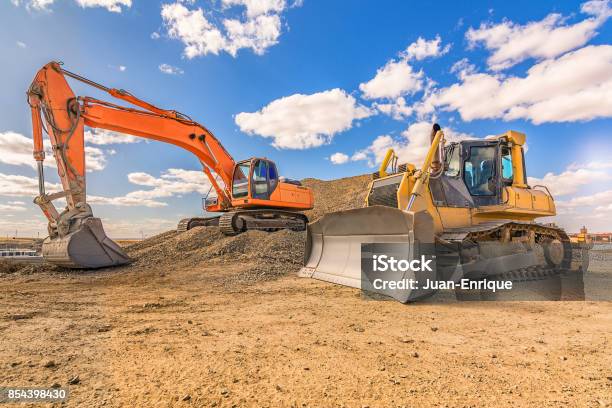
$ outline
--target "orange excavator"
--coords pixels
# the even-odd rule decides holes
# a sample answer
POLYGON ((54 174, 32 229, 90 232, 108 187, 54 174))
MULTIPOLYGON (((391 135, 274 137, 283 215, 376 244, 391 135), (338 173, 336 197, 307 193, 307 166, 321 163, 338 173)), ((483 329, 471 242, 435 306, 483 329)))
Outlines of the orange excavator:
POLYGON ((98 268, 124 264, 131 261, 120 246, 106 236, 100 219, 95 217, 86 199, 86 171, 84 137, 84 127, 99 128, 164 142, 184 148, 198 157, 216 195, 205 199, 204 208, 207 212, 221 213, 213 217, 184 219, 177 228, 182 231, 198 226, 218 225, 223 234, 232 235, 251 229, 271 231, 280 229, 305 230, 308 220, 300 211, 314 208, 313 192, 296 181, 286 181, 279 177, 277 168, 273 162, 264 158, 252 158, 237 163, 207 128, 176 111, 161 109, 137 98, 125 90, 109 88, 66 70, 57 62, 50 62, 38 71, 27 93, 32 118, 34 151, 39 181, 39 194, 34 201, 42 210, 48 220, 49 237, 43 242, 43 257, 49 262, 69 268, 98 268), (45 155, 43 144, 43 130, 49 136, 63 191, 50 194, 46 193, 43 166, 45 155), (75 96, 65 77, 75 79, 140 108, 125 107, 90 97, 75 96), (66 208, 59 213, 54 205, 53 200, 66 198, 66 208))

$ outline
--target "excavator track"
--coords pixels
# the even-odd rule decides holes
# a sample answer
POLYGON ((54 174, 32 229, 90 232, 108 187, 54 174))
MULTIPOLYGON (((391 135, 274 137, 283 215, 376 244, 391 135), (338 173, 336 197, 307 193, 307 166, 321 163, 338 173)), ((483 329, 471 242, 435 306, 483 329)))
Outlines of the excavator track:
POLYGON ((195 227, 202 226, 219 226, 219 216, 214 217, 197 217, 187 218, 180 220, 177 226, 177 232, 180 233, 185 232, 195 227))
POLYGON ((243 231, 243 227, 235 224, 237 217, 235 212, 230 212, 222 215, 219 219, 219 228, 222 233, 227 236, 231 236, 236 235, 243 231))
POLYGON ((286 229, 294 231, 304 231, 309 220, 304 214, 290 211, 262 209, 256 210, 246 210, 232 211, 225 213, 219 217, 218 225, 222 233, 229 236, 232 236, 248 230, 260 230, 270 232, 286 229))

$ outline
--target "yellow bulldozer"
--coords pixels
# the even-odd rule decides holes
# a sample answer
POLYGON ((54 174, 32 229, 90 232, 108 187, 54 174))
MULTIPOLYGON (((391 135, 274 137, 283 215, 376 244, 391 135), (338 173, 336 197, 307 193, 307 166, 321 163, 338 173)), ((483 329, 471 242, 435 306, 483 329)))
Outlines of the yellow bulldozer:
POLYGON ((299 275, 384 294, 405 303, 434 295, 441 286, 424 281, 451 282, 457 295, 475 292, 462 290, 460 282, 509 281, 519 285, 527 282, 546 281, 547 299, 584 298, 582 274, 588 267, 588 248, 583 245, 572 245, 566 233, 555 225, 534 222, 537 218, 557 215, 554 200, 547 186, 528 186, 524 156, 525 134, 515 131, 509 131, 496 137, 447 143, 440 125, 435 124, 430 137, 431 145, 421 167, 410 164, 400 164, 394 151, 390 149, 370 184, 364 207, 325 215, 308 227, 304 266, 299 275), (394 254, 408 265, 426 261, 428 268, 420 270, 412 268, 373 271, 372 264, 383 253, 388 260, 394 254), (380 286, 379 279, 416 282, 421 284, 380 286))

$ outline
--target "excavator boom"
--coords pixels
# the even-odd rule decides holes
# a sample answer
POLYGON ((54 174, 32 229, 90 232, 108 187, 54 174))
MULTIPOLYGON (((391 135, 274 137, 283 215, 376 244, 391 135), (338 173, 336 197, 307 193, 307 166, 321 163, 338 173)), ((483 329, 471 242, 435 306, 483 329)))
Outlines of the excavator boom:
MULTIPOLYGON (((77 268, 95 268, 118 265, 129 262, 129 258, 118 245, 106 236, 100 219, 94 217, 86 198, 86 171, 84 137, 84 126, 110 130, 176 145, 197 156, 216 193, 216 201, 206 207, 207 211, 226 212, 238 206, 254 205, 261 202, 277 208, 304 209, 312 206, 312 200, 285 202, 281 200, 273 201, 280 193, 258 201, 249 196, 237 203, 232 194, 233 179, 237 163, 216 138, 207 128, 176 111, 161 109, 136 97, 124 90, 109 88, 66 70, 57 62, 52 62, 39 69, 27 93, 31 112, 33 129, 34 157, 37 163, 39 182, 39 194, 33 201, 39 205, 48 220, 49 237, 43 243, 43 255, 47 261, 63 266, 77 268), (49 136, 63 191, 47 195, 45 189, 43 163, 45 156, 43 145, 43 130, 49 136), (131 108, 84 96, 76 97, 66 80, 67 76, 103 91, 114 97, 139 107, 131 108), (53 201, 64 197, 68 206, 61 212, 54 206, 53 201)), ((277 183, 277 190, 294 188, 286 183, 277 183)))

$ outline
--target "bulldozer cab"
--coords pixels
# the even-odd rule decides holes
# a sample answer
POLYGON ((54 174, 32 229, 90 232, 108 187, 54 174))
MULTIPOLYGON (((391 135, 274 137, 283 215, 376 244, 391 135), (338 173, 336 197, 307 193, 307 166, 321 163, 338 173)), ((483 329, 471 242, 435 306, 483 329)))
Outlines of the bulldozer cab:
POLYGON ((256 199, 269 200, 272 193, 278 185, 279 181, 278 173, 275 165, 272 161, 261 158, 253 158, 240 162, 236 164, 234 171, 232 183, 232 197, 234 200, 239 199, 256 199))
POLYGON ((430 180, 430 187, 434 203, 438 206, 467 207, 477 207, 502 204, 504 187, 513 185, 515 181, 515 167, 523 165, 522 148, 520 156, 520 163, 513 163, 511 144, 504 138, 490 140, 464 141, 451 144, 445 147, 445 155, 444 170, 441 176, 430 180))

